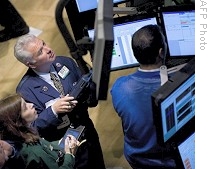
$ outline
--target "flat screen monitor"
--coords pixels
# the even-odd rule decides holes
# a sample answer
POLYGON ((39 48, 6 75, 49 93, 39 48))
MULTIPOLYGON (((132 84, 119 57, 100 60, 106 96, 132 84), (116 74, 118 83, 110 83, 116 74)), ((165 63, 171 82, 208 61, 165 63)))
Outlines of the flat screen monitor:
POLYGON ((176 72, 173 76, 169 78, 169 80, 156 91, 152 95, 152 101, 153 111, 154 123, 156 127, 157 131, 157 141, 163 145, 167 143, 171 144, 172 143, 178 143, 185 138, 191 133, 195 131, 195 72, 195 59, 190 60, 183 68, 176 72))
MULTIPOLYGON (((132 51, 131 42, 132 36, 137 30, 146 25, 153 24, 157 24, 157 17, 155 16, 151 16, 140 15, 136 16, 126 16, 114 19, 114 24, 113 28, 114 32, 114 44, 112 53, 111 66, 111 71, 116 70, 128 68, 135 67, 139 66, 139 64, 135 58, 132 51)), ((94 37, 94 29, 89 29, 88 32, 89 37, 92 38, 94 37)))
POLYGON ((93 74, 92 75, 92 80, 95 82, 96 86, 96 98, 99 100, 106 100, 107 96, 109 80, 110 73, 111 61, 113 46, 114 39, 113 30, 113 1, 111 0, 99 0, 98 5, 97 12, 96 10, 95 24, 94 28, 95 32, 93 40, 94 40, 94 49, 92 59, 93 60, 92 69, 93 74))
POLYGON ((185 169, 195 169, 195 133, 192 133, 191 135, 187 137, 184 141, 179 144, 178 145, 176 151, 177 149, 177 164, 180 169, 182 168, 185 169))
POLYGON ((161 24, 165 33, 168 46, 168 56, 172 58, 195 57, 195 13, 194 6, 192 5, 186 5, 188 6, 182 5, 184 6, 172 6, 166 7, 161 9, 160 16, 161 24))
MULTIPOLYGON (((77 7, 79 12, 83 12, 91 10, 96 9, 98 5, 98 1, 100 0, 76 0, 77 7)), ((113 3, 116 4, 125 2, 128 0, 113 0, 113 3)))

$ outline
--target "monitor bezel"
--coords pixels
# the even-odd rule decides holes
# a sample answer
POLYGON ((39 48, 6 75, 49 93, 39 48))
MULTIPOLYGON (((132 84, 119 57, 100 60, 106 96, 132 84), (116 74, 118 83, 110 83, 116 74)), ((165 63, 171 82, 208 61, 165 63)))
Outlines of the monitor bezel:
POLYGON ((99 100, 106 100, 107 98, 109 83, 110 72, 111 62, 112 52, 114 40, 113 29, 113 12, 112 8, 109 7, 114 5, 113 4, 112 0, 99 0, 95 18, 95 22, 94 27, 96 31, 95 30, 94 39, 94 49, 92 59, 92 73, 93 71, 92 78, 93 82, 95 82, 96 86, 96 98, 99 100))
POLYGON ((162 120, 161 107, 161 103, 166 99, 178 88, 187 80, 194 75, 195 75, 195 59, 193 58, 181 69, 175 73, 174 72, 173 76, 169 78, 169 80, 156 91, 152 94, 151 98, 152 102, 153 116, 154 124, 156 128, 157 138, 157 142, 161 145, 171 144, 173 146, 181 143, 184 139, 195 131, 195 116, 193 117, 181 128, 171 137, 168 140, 164 141, 163 130, 162 126, 163 126, 162 120))
MULTIPOLYGON (((165 25, 164 26, 163 12, 180 12, 184 11, 182 12, 191 11, 195 11, 195 5, 191 4, 187 4, 185 5, 180 5, 168 6, 164 7, 164 6, 159 8, 158 14, 159 16, 159 23, 158 23, 161 27, 164 35, 166 38, 166 43, 168 44, 168 39, 167 37, 165 25)), ((167 50, 166 59, 170 58, 171 59, 176 58, 174 59, 179 58, 192 58, 196 56, 194 55, 186 55, 182 56, 178 55, 171 56, 169 48, 169 44, 168 46, 167 44, 167 50)))

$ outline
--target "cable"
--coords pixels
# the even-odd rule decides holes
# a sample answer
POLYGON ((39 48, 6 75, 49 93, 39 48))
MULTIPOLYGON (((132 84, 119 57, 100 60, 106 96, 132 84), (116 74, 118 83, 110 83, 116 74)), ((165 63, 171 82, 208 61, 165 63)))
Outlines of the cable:
POLYGON ((85 74, 89 72, 89 68, 88 64, 84 61, 82 57, 85 53, 84 51, 79 50, 77 46, 73 40, 66 26, 62 17, 62 13, 64 8, 70 1, 71 0, 59 0, 56 7, 55 14, 56 22, 59 29, 66 43, 70 50, 70 53, 74 59, 75 59, 83 74, 85 74))

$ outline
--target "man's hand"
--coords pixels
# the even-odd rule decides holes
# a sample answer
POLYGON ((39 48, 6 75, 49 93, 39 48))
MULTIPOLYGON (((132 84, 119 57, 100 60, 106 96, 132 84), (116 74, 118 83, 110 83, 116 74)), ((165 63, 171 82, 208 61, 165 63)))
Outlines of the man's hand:
POLYGON ((1 140, 0 141, 0 169, 4 166, 5 162, 8 160, 10 155, 12 155, 12 153, 13 149, 11 145, 5 141, 1 140))
POLYGON ((55 102, 52 106, 52 108, 57 114, 62 113, 71 112, 78 102, 78 101, 73 99, 75 98, 68 95, 70 94, 65 95, 67 96, 63 96, 55 102))
POLYGON ((65 152, 70 154, 75 155, 78 147, 85 142, 86 142, 86 139, 80 142, 72 135, 68 135, 66 139, 65 140, 65 146, 64 148, 65 152))

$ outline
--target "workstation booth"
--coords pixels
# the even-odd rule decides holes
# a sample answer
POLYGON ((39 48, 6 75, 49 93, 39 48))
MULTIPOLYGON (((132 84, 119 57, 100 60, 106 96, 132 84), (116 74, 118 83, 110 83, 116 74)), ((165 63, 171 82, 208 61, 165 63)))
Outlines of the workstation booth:
POLYGON ((108 0, 60 0, 56 8, 56 21, 62 35, 69 48, 71 54, 85 74, 92 72, 91 78, 96 83, 97 97, 98 100, 106 100, 109 80, 109 76, 110 72, 139 66, 132 53, 131 44, 131 38, 133 33, 140 28, 149 24, 156 24, 160 26, 164 33, 168 46, 167 57, 166 55, 165 64, 168 77, 162 86, 151 96, 154 115, 154 122, 157 129, 157 139, 160 144, 168 144, 173 145, 177 155, 177 163, 180 169, 195 168, 195 6, 194 1, 146 0, 114 0, 113 2, 108 0), (62 13, 65 9, 73 32, 73 38, 70 34, 62 18, 62 13), (82 59, 82 55, 85 55, 89 50, 92 61, 92 68, 82 59))

